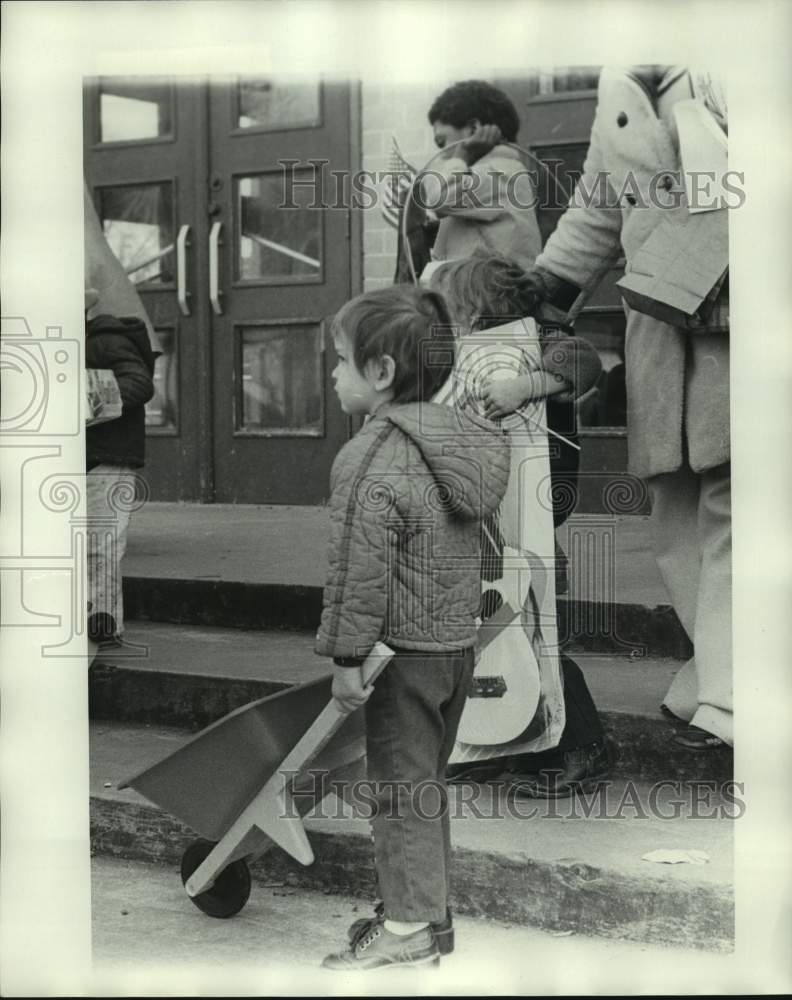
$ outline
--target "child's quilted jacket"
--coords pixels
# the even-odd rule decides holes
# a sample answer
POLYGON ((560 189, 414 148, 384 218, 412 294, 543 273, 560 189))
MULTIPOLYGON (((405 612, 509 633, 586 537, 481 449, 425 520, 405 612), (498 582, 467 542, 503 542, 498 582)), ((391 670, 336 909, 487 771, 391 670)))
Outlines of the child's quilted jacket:
POLYGON ((491 422, 432 402, 384 406, 339 453, 331 470, 331 534, 328 577, 324 592, 324 606, 316 643, 317 653, 353 663, 367 654, 380 638, 396 648, 422 650, 456 650, 475 645, 480 596, 480 520, 496 511, 506 489, 509 473, 509 438, 491 422))

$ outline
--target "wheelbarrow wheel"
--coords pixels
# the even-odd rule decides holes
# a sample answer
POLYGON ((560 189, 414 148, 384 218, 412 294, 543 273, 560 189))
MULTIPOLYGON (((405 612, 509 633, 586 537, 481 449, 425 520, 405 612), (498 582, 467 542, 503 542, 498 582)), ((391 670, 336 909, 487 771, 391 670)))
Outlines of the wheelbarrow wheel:
MULTIPOLYGON (((251 880, 249 868, 245 860, 240 859, 231 863, 219 873, 213 885, 198 895, 188 897, 200 910, 211 917, 225 919, 236 915, 245 905, 249 898, 251 889, 251 880)), ((181 878, 184 886, 216 845, 211 841, 200 839, 191 843, 183 854, 181 865, 181 878)))

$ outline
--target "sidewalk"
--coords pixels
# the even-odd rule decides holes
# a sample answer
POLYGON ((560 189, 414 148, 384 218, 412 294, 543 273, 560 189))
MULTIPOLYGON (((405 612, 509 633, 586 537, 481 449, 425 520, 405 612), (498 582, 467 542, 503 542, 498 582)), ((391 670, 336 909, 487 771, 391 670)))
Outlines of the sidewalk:
MULTIPOLYGON (((136 577, 311 586, 322 586, 325 580, 327 543, 329 535, 329 515, 326 507, 151 503, 146 504, 132 519, 128 549, 124 562, 124 575, 136 577)), ((610 551, 601 544, 606 535, 614 539, 613 601, 654 607, 670 603, 653 557, 647 516, 572 515, 556 534, 561 545, 569 553, 571 535, 599 542, 595 551, 610 551)), ((590 594, 593 574, 571 561, 570 595, 580 600, 596 600, 598 595, 590 594)))
POLYGON ((230 921, 212 921, 188 902, 176 871, 144 863, 95 858, 92 864, 95 995, 187 995, 197 987, 202 995, 316 996, 321 995, 548 995, 579 992, 583 988, 596 994, 653 992, 659 983, 683 993, 691 982, 707 982, 716 990, 727 987, 734 973, 732 956, 545 931, 455 914, 456 949, 435 971, 404 970, 339 977, 318 968, 324 955, 340 948, 350 922, 371 913, 371 899, 299 889, 286 880, 274 879, 267 885, 257 885, 244 914, 230 921))
MULTIPOLYGON (((498 785, 455 784, 448 789, 455 877, 450 906, 455 912, 558 932, 582 930, 600 937, 725 952, 733 947, 733 812, 715 782, 708 786, 706 808, 701 808, 696 790, 675 783, 659 788, 634 779, 615 779, 585 800, 516 800, 498 785), (702 865, 649 863, 643 856, 653 850, 678 848, 703 850, 709 860, 702 865)), ((190 738, 183 730, 112 723, 91 724, 91 836, 94 853, 165 865, 177 876, 182 854, 195 833, 129 788, 118 789, 121 782, 174 752, 190 738)), ((376 892, 369 823, 331 793, 303 819, 316 859, 306 868, 275 847, 251 865, 255 882, 286 881, 302 888, 373 898, 376 892)))

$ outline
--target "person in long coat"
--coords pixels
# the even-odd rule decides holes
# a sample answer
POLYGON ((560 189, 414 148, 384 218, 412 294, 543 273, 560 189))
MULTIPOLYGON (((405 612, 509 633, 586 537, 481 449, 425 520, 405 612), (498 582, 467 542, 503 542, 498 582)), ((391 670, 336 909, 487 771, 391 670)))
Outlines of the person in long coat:
MULTIPOLYGON (((655 556, 675 609, 694 646, 694 656, 677 674, 662 707, 678 726, 675 741, 693 750, 732 745, 731 549, 730 474, 728 281, 707 323, 694 333, 628 307, 625 349, 629 472, 646 480, 651 498, 655 556)), ((683 223, 688 211, 674 108, 681 100, 701 101, 715 128, 727 133, 727 108, 723 93, 711 76, 681 67, 642 67, 602 70, 597 107, 587 159, 571 203, 536 262, 535 276, 545 292, 545 314, 573 320, 588 296, 623 253, 628 273, 637 251, 670 210, 681 213, 683 223)))

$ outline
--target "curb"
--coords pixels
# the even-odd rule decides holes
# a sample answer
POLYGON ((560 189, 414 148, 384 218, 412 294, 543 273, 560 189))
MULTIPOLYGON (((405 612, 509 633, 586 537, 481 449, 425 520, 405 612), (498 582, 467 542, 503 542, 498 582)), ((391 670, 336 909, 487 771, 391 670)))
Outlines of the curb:
MULTIPOLYGON (((730 886, 627 874, 565 859, 554 862, 536 862, 523 852, 501 855, 458 848, 454 849, 454 883, 450 908, 462 914, 540 928, 552 932, 581 932, 608 938, 722 952, 733 951, 734 925, 734 898, 730 886)), ((178 880, 181 855, 195 835, 186 827, 154 807, 91 796, 91 852, 124 859, 157 863, 173 867, 173 880, 178 880)), ((276 847, 252 866, 253 879, 260 885, 283 879, 290 885, 373 899, 376 895, 371 838, 352 832, 335 834, 310 832, 317 860, 306 869, 276 847)), ((185 894, 184 908, 191 906, 185 894)))
MULTIPOLYGON (((126 619, 244 629, 315 630, 321 617, 323 588, 314 586, 139 577, 125 577, 123 587, 126 619)), ((572 600, 561 597, 557 602, 559 640, 572 653, 579 651, 683 659, 689 659, 692 654, 692 645, 670 604, 652 608, 636 604, 611 604, 572 600)))
MULTIPOLYGON (((235 709, 290 686, 286 682, 244 680, 129 668, 95 663, 89 670, 89 715, 92 720, 156 725, 179 728, 194 732, 204 728, 235 709)), ((731 751, 693 753, 675 745, 671 739, 672 729, 664 719, 607 711, 600 714, 614 757, 613 774, 649 781, 675 780, 723 783, 733 778, 733 755, 731 751)))

